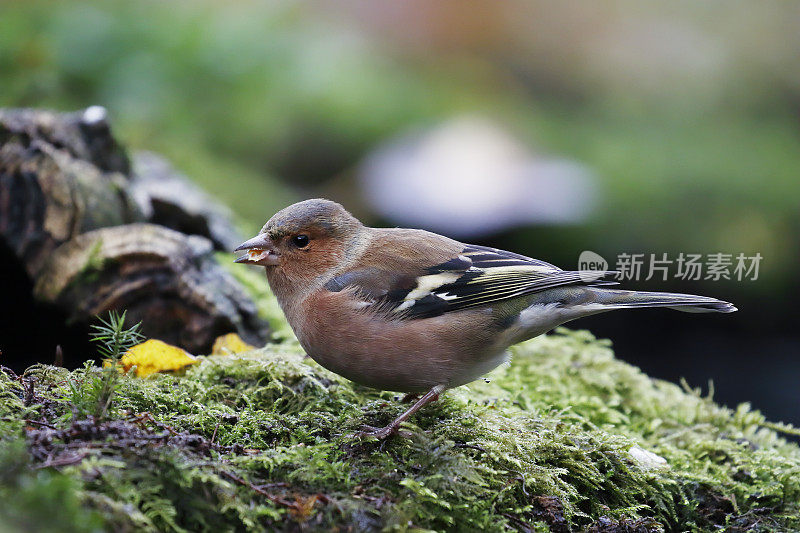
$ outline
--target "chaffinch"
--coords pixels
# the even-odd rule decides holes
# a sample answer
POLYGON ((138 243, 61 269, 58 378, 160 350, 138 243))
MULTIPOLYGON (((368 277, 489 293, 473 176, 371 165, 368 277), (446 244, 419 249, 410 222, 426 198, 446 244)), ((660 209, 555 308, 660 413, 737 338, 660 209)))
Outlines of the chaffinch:
POLYGON ((627 291, 607 287, 615 282, 600 279, 611 272, 565 271, 543 261, 493 248, 466 244, 424 230, 366 227, 339 204, 325 199, 311 199, 291 205, 274 215, 256 236, 235 249, 248 252, 235 261, 265 266, 269 284, 304 350, 319 364, 353 381, 373 388, 425 394, 409 409, 386 427, 362 433, 380 438, 396 433, 401 423, 426 404, 436 400, 444 390, 473 381, 508 359, 507 347, 546 332, 570 320, 614 309, 649 307, 666 307, 687 311, 735 312, 733 304, 708 297, 682 294, 627 291))

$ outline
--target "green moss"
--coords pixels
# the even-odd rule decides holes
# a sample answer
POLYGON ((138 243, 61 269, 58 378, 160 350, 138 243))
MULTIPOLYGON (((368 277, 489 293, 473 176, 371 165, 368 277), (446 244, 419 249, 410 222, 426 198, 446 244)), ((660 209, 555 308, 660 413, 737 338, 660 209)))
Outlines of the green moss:
POLYGON ((441 401, 422 411, 407 428, 413 436, 380 442, 355 440, 350 434, 362 424, 382 425, 405 409, 397 394, 361 388, 323 369, 290 342, 231 357, 208 357, 181 375, 157 375, 147 379, 123 378, 113 406, 120 419, 101 423, 73 419, 74 393, 67 384, 88 380, 100 370, 89 367, 71 372, 38 366, 27 373, 38 391, 28 407, 24 407, 25 386, 0 374, 0 410, 4 419, 3 447, 14 448, 26 437, 32 462, 47 460, 58 467, 38 472, 68 480, 87 513, 104 518, 107 527, 183 531, 205 530, 280 529, 349 527, 353 530, 409 529, 497 531, 529 527, 539 531, 588 528, 593 524, 638 524, 647 530, 712 530, 728 527, 767 531, 800 527, 800 448, 782 438, 776 430, 792 432, 792 428, 771 424, 745 404, 731 411, 690 389, 650 378, 614 357, 608 342, 594 339, 588 332, 563 330, 513 348, 514 362, 493 372, 492 379, 448 392, 441 401), (666 466, 648 460, 642 449, 666 459, 666 466), (44 422, 58 429, 21 423, 24 418, 44 422))
POLYGON ((30 457, 21 439, 10 441, 6 438, 0 448, 0 531, 18 531, 59 532, 68 531, 83 532, 102 531, 104 522, 100 514, 82 505, 82 483, 74 477, 49 469, 39 469, 30 464, 30 457))
POLYGON ((100 275, 108 259, 104 258, 102 253, 103 243, 102 239, 98 238, 85 253, 85 258, 83 263, 73 277, 67 281, 66 289, 88 285, 98 280, 100 275))

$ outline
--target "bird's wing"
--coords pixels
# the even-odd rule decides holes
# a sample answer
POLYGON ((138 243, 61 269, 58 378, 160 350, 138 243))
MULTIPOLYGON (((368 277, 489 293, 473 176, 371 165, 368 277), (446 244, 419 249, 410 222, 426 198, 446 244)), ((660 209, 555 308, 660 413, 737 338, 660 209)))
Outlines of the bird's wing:
POLYGON ((597 280, 606 272, 594 273, 564 271, 548 263, 501 250, 473 245, 464 245, 459 253, 440 263, 421 268, 416 272, 408 273, 386 270, 376 266, 346 272, 330 280, 326 286, 327 290, 338 291, 351 286, 369 306, 403 318, 426 318, 457 310, 489 305, 496 302, 529 294, 559 286, 576 284, 595 285, 605 283, 597 280))

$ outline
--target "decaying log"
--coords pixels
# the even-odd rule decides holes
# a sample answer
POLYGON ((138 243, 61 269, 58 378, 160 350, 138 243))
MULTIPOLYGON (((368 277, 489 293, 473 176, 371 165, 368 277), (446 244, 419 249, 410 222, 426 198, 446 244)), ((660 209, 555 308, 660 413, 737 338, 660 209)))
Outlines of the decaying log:
POLYGON ((51 111, 34 109, 0 109, 0 144, 5 144, 14 136, 24 144, 38 140, 69 153, 72 158, 85 161, 96 167, 102 172, 118 172, 127 176, 130 172, 130 163, 126 153, 111 133, 106 110, 99 106, 92 106, 84 110, 71 113, 60 113, 51 111))
POLYGON ((159 155, 149 152, 139 152, 132 155, 133 164, 130 191, 146 215, 148 221, 188 234, 205 236, 211 240, 217 249, 230 251, 243 241, 243 237, 236 229, 231 221, 231 213, 226 207, 211 199, 209 195, 172 167, 169 162, 159 155))
MULTIPOLYGON (((64 114, 38 110, 0 110, 0 252, 17 261, 16 265, 0 265, 0 279, 5 269, 22 267, 35 288, 31 296, 38 302, 54 305, 72 321, 83 325, 111 309, 127 309, 129 319, 143 322, 143 334, 177 344, 194 353, 204 353, 217 335, 235 332, 254 345, 267 339, 267 324, 257 317, 255 304, 213 258, 213 249, 229 250, 244 239, 236 231, 226 210, 155 154, 137 155, 133 164, 111 133, 104 109, 94 106, 80 112, 64 114)), ((0 325, 0 337, 18 334, 0 325)), ((52 361, 52 351, 37 360, 52 361)))
POLYGON ((0 235, 21 261, 30 276, 35 278, 45 259, 60 244, 85 231, 144 220, 144 215, 128 192, 128 160, 110 135, 106 121, 86 123, 84 117, 97 118, 89 112, 59 115, 44 111, 20 110, 0 110, 0 235))
POLYGON ((139 223, 96 230, 83 234, 60 246, 45 264, 35 286, 34 293, 39 300, 50 302, 70 311, 70 320, 86 322, 110 309, 127 309, 130 322, 142 321, 144 335, 180 345, 193 353, 207 353, 216 336, 234 331, 251 343, 261 343, 266 336, 266 326, 258 319, 255 305, 231 276, 215 262, 212 243, 203 237, 186 235, 157 225, 139 223))

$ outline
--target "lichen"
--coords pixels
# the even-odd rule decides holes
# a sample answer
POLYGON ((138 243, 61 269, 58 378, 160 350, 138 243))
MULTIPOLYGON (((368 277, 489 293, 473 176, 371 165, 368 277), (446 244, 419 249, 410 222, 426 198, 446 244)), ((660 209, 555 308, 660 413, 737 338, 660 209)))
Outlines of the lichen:
POLYGON ((351 383, 314 363, 291 341, 242 354, 204 357, 183 374, 122 378, 112 406, 117 418, 100 422, 75 416, 73 406, 100 370, 91 366, 70 372, 39 365, 19 379, 0 373, 0 410, 3 448, 14 452, 0 456, 0 472, 24 454, 28 465, 2 478, 0 514, 24 504, 33 511, 30 495, 54 490, 48 501, 62 500, 76 529, 101 519, 107 528, 179 531, 212 530, 294 530, 299 529, 500 531, 510 529, 541 531, 629 531, 745 529, 767 531, 800 528, 800 449, 778 433, 797 431, 769 421, 745 404, 731 410, 687 387, 652 379, 615 358, 609 344, 584 331, 561 330, 514 347, 512 363, 493 372, 488 383, 481 381, 447 392, 441 401, 422 410, 405 428, 412 436, 384 441, 359 440, 351 435, 361 424, 384 425, 405 408, 396 393, 375 391, 351 383))

